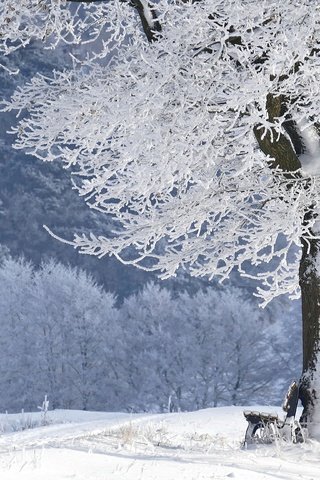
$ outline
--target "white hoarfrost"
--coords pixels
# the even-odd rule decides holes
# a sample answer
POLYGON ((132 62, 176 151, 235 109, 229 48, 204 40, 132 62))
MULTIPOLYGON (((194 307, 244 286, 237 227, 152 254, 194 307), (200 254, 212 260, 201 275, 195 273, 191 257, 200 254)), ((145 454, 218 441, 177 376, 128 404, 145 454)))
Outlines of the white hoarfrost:
POLYGON ((152 28, 154 24, 154 20, 152 14, 152 10, 151 12, 150 6, 147 0, 140 0, 143 7, 143 10, 145 18, 150 28, 152 28))
POLYGON ((298 131, 302 139, 305 149, 304 153, 299 156, 299 159, 301 163, 303 174, 311 176, 320 175, 320 146, 319 127, 315 126, 313 122, 304 118, 297 122, 299 128, 298 131))
MULTIPOLYGON (((86 43, 94 43, 100 38, 101 48, 100 55, 105 56, 113 44, 121 45, 127 35, 136 29, 136 20, 132 9, 123 2, 116 0, 109 2, 88 3, 82 2, 73 2, 66 0, 18 0, 6 0, 0 2, 0 68, 4 68, 11 73, 16 73, 16 70, 11 68, 9 55, 20 47, 24 48, 37 40, 41 40, 45 48, 53 48, 60 43, 75 45, 86 43), (118 24, 118 28, 113 28, 114 24, 118 24)), ((96 55, 93 51, 90 60, 96 55)))
MULTIPOLYGON (((174 2, 163 0, 155 4, 143 2, 146 21, 151 24, 150 8, 154 9, 163 31, 156 41, 148 44, 136 11, 130 3, 114 1, 82 4, 46 0, 39 2, 36 16, 27 0, 23 0, 19 25, 12 31, 17 32, 16 48, 21 42, 21 30, 27 39, 38 37, 43 24, 54 25, 54 30, 47 37, 47 46, 59 40, 77 42, 95 40, 104 32, 105 37, 86 62, 77 61, 71 71, 55 72, 53 78, 36 77, 15 92, 11 101, 3 104, 3 109, 23 112, 23 118, 13 132, 17 134, 16 146, 46 161, 61 160, 78 175, 75 180, 80 193, 91 207, 114 217, 117 227, 110 237, 77 235, 71 243, 85 253, 101 256, 113 255, 124 263, 131 263, 141 268, 158 271, 164 278, 174 274, 181 265, 195 275, 226 278, 235 266, 244 275, 256 278, 260 283, 258 293, 266 303, 274 296, 285 293, 299 297, 298 274, 301 238, 310 238, 313 219, 305 220, 306 208, 319 204, 319 183, 314 167, 317 155, 313 120, 300 130, 310 150, 302 157, 314 166, 293 180, 270 168, 268 159, 259 149, 253 131, 257 125, 264 134, 271 132, 275 140, 279 134, 287 135, 284 125, 288 119, 318 119, 320 107, 320 57, 314 52, 320 42, 320 8, 310 0, 287 0, 258 3, 252 0, 230 1, 174 2), (288 110, 271 122, 266 109, 266 100, 269 94, 288 98, 288 110), (107 59, 107 68, 100 60, 107 59)), ((5 54, 10 54, 9 27, 2 32, 0 46, 5 54)), ((2 12, 15 8, 16 2, 8 1, 2 12)))

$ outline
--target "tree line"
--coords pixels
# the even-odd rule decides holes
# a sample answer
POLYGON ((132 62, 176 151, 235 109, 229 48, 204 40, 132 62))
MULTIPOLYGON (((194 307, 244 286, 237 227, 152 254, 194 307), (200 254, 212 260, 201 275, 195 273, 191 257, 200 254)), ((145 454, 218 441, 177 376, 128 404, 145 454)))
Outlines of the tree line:
POLYGON ((292 352, 299 356, 298 333, 293 314, 280 304, 266 315, 238 288, 200 290, 194 294, 186 292, 173 293, 153 283, 148 284, 140 292, 127 297, 121 304, 114 295, 100 287, 87 272, 50 260, 37 268, 22 258, 16 259, 4 253, 0 269, 0 411, 35 410, 44 395, 48 395, 52 408, 63 408, 120 411, 166 411, 191 410, 213 406, 279 402, 289 380, 298 373, 292 370, 292 352), (280 316, 284 317, 283 328, 290 332, 290 338, 282 333, 281 326, 272 322, 280 316))

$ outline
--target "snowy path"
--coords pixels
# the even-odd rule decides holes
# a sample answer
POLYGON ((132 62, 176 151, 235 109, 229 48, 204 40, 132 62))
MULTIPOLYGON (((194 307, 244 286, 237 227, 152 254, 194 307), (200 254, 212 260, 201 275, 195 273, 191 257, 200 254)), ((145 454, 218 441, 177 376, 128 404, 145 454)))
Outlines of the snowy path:
POLYGON ((227 480, 231 478, 242 480, 320 480, 320 443, 310 441, 304 445, 291 445, 283 444, 264 446, 248 450, 240 449, 246 422, 242 419, 242 409, 235 407, 211 409, 190 413, 159 415, 143 415, 111 414, 83 412, 51 412, 53 422, 70 421, 74 423, 56 424, 24 431, 0 435, 0 480, 168 480, 227 480))

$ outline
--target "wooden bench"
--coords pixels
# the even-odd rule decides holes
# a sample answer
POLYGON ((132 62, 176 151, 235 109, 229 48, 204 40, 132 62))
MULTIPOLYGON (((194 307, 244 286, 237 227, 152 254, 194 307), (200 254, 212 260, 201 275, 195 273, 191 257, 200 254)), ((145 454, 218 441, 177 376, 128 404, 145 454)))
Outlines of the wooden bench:
POLYGON ((244 415, 248 423, 248 426, 246 431, 244 445, 259 443, 272 443, 280 438, 297 443, 303 442, 305 440, 303 432, 299 422, 295 420, 296 413, 299 397, 299 389, 298 385, 295 381, 291 383, 283 403, 282 407, 286 414, 283 420, 280 419, 276 413, 268 413, 248 410, 244 411, 244 415))

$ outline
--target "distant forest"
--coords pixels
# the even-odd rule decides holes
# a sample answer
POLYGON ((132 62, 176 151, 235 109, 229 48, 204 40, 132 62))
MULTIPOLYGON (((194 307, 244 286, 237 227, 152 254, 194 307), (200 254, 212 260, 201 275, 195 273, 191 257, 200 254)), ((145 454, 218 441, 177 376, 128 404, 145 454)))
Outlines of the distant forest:
POLYGON ((283 395, 285 386, 295 375, 292 348, 299 338, 300 330, 289 310, 278 307, 276 314, 285 320, 282 327, 275 325, 236 288, 203 290, 193 295, 186 292, 175 294, 153 283, 147 284, 139 293, 130 295, 119 307, 115 295, 98 286, 84 270, 67 267, 52 260, 44 263, 37 270, 29 261, 13 259, 3 251, 0 268, 0 311, 1 325, 0 348, 0 411, 35 410, 44 395, 48 395, 51 407, 112 411, 185 411, 215 406, 278 403, 283 395), (290 338, 285 334, 290 329, 290 338), (273 381, 277 372, 277 382, 273 381))

